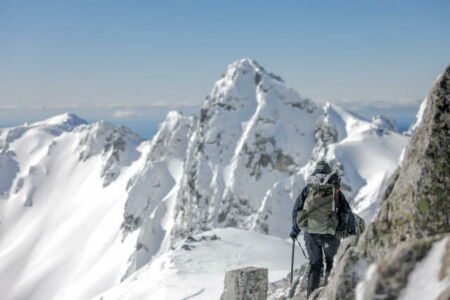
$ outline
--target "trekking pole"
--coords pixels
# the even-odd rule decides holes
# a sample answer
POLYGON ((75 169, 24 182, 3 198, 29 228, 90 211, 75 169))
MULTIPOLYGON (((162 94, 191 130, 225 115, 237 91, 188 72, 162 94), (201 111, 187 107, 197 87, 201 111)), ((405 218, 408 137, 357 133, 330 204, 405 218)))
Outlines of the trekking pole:
POLYGON ((291 285, 292 287, 293 279, 294 263, 294 258, 295 244, 294 239, 292 239, 292 252, 291 267, 291 285))
POLYGON ((304 250, 297 238, 296 239, 301 249, 304 256, 308 261, 309 259, 306 255, 304 250))

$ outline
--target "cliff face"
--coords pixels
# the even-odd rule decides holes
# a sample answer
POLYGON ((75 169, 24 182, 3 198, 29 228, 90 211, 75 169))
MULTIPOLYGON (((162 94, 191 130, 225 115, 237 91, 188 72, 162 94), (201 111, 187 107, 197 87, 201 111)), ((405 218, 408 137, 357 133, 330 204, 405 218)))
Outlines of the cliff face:
POLYGON ((331 281, 318 298, 326 299, 356 298, 361 299, 377 299, 382 296, 386 299, 406 299, 412 295, 418 299, 424 295, 429 299, 447 299, 450 281, 449 261, 450 253, 450 208, 449 204, 450 170, 450 66, 448 66, 432 87, 420 123, 405 150, 401 165, 390 179, 385 190, 375 217, 373 221, 361 237, 357 245, 344 251, 353 255, 338 257, 331 281), (348 276, 351 271, 360 269, 367 266, 357 279, 348 276), (347 287, 337 291, 333 286, 347 287))
POLYGON ((374 221, 368 228, 359 243, 360 249, 370 262, 379 259, 395 247, 398 243, 425 238, 450 231, 450 125, 450 65, 435 83, 429 95, 422 120, 405 151, 404 158, 399 168, 389 181, 381 201, 374 221))

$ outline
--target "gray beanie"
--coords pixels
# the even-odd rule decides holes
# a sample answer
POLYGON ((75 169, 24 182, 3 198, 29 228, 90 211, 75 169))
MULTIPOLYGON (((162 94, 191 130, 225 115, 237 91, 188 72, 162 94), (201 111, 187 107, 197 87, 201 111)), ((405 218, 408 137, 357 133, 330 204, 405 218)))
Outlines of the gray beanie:
POLYGON ((324 161, 318 161, 316 165, 316 171, 320 173, 326 174, 330 174, 332 172, 331 168, 328 163, 327 163, 324 161))

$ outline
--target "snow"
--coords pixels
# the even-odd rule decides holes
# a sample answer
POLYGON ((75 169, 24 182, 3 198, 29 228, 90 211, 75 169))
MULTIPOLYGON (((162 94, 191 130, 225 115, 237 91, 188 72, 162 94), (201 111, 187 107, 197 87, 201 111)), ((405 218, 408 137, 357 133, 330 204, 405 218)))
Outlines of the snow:
POLYGON ((372 123, 381 128, 387 129, 395 132, 399 132, 399 130, 396 122, 392 119, 388 117, 381 115, 377 115, 372 117, 372 123))
MULTIPOLYGON (((168 251, 137 272, 120 285, 94 298, 106 300, 119 299, 168 299, 185 299, 196 294, 195 299, 219 299, 222 292, 224 279, 226 271, 232 270, 248 266, 269 268, 269 281, 273 282, 282 279, 290 271, 291 243, 283 239, 235 228, 227 228, 209 231, 194 236, 192 241, 187 240, 177 243, 174 250, 168 251)), ((299 250, 294 262, 297 267, 306 262, 305 261, 299 250)))
POLYGON ((8 170, 5 164, 1 169, 1 174, 17 174, 9 194, 7 201, 0 201, 1 220, 0 231, 0 287, 3 299, 73 299, 88 298, 119 282, 126 269, 128 256, 134 247, 136 237, 131 236, 123 243, 120 228, 122 221, 125 178, 118 177, 118 184, 105 189, 99 176, 103 162, 98 153, 96 159, 89 159, 80 163, 77 149, 78 131, 63 126, 60 131, 48 130, 48 126, 59 127, 57 120, 66 121, 66 117, 52 119, 49 124, 40 123, 29 125, 20 137, 9 142, 7 154, 10 160, 17 162, 18 170, 8 170))
POLYGON ((356 300, 359 300, 374 299, 375 293, 376 283, 379 277, 379 273, 377 271, 377 266, 374 262, 368 266, 364 276, 364 279, 358 283, 356 287, 355 296, 356 300))
POLYGON ((272 281, 286 276, 290 269, 290 244, 284 240, 290 233, 292 206, 318 159, 324 159, 343 172, 344 193, 355 211, 369 221, 374 213, 384 185, 397 166, 401 152, 409 138, 376 125, 331 103, 319 108, 310 100, 301 96, 278 77, 266 71, 254 61, 248 58, 232 63, 214 86, 203 106, 199 117, 188 117, 176 112, 169 113, 153 140, 145 141, 128 129, 103 122, 89 124, 74 115, 66 114, 35 123, 0 130, 0 288, 3 299, 88 299, 100 294, 115 299, 121 296, 137 299, 168 297, 183 298, 195 294, 204 299, 219 298, 226 270, 252 265, 269 268, 269 276, 272 281), (215 234, 222 239, 186 243, 186 237, 193 236, 198 240, 215 234), (189 252, 182 247, 185 243, 192 248, 189 252))
POLYGON ((409 140, 408 138, 394 131, 381 128, 335 105, 329 104, 326 107, 326 111, 329 116, 333 116, 333 120, 328 120, 329 124, 336 126, 340 132, 338 141, 329 146, 325 159, 341 166, 342 166, 344 175, 342 182, 352 189, 347 191, 343 186, 343 191, 349 201, 355 212, 365 219, 366 224, 370 222, 374 216, 375 210, 381 197, 381 193, 388 179, 398 166, 399 157, 409 140), (343 125, 345 123, 345 130, 342 129, 343 125))
MULTIPOLYGON (((428 299, 433 300, 438 298, 450 285, 450 268, 443 269, 445 265, 443 261, 448 250, 447 244, 450 242, 450 238, 446 237, 439 241, 434 243, 426 256, 422 260, 418 262, 413 270, 409 275, 406 287, 400 293, 398 300, 417 300, 428 299), (440 278, 440 274, 444 274, 445 278, 440 278)), ((376 291, 376 283, 379 278, 378 266, 374 263, 368 267, 363 280, 358 283, 356 290, 356 300, 374 299, 376 291)))
POLYGON ((423 115, 425 111, 427 104, 427 102, 428 98, 425 98, 422 102, 416 115, 416 122, 410 126, 410 128, 404 133, 407 135, 412 136, 412 135, 416 130, 422 121, 423 115))
POLYGON ((449 236, 433 244, 432 248, 424 259, 417 264, 413 271, 409 274, 407 287, 402 291, 398 299, 401 300, 405 300, 438 299, 439 295, 447 289, 450 285, 450 268, 444 270, 445 277, 440 279, 439 276, 444 265, 443 260, 446 254, 447 245, 450 241, 449 236))

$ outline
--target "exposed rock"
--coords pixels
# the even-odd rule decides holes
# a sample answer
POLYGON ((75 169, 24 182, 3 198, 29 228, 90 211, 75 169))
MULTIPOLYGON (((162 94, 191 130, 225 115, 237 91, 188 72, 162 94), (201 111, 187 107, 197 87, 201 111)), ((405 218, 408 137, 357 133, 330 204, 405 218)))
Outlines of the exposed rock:
MULTIPOLYGON (((396 247, 394 251, 385 256, 381 261, 371 265, 365 279, 361 284, 359 288, 359 298, 366 299, 398 299, 402 297, 402 292, 408 284, 413 285, 414 283, 410 282, 411 272, 415 269, 417 264, 425 258, 429 254, 431 249, 435 242, 441 240, 444 236, 432 236, 434 237, 407 242, 396 247)), ((430 278, 422 278, 421 281, 430 281, 430 278)), ((431 294, 429 299, 435 299, 431 294)), ((411 286, 412 290, 417 287, 411 286)), ((420 285, 416 288, 420 290, 420 285)), ((410 300, 410 297, 405 298, 410 300)))
MULTIPOLYGON (((437 80, 428 96, 426 106, 421 108, 422 113, 415 132, 405 151, 401 165, 390 179, 387 185, 374 220, 358 240, 358 236, 349 237, 342 242, 335 259, 328 283, 324 288, 319 288, 311 294, 310 299, 362 299, 366 300, 385 299, 407 299, 405 293, 421 292, 421 286, 415 286, 414 280, 423 282, 424 278, 415 279, 411 276, 419 262, 432 258, 436 265, 436 253, 431 250, 437 243, 446 242, 446 247, 439 266, 435 267, 433 277, 424 279, 442 287, 429 299, 448 299, 450 289, 446 288, 450 282, 449 267, 450 209, 449 205, 450 173, 450 65, 437 80)), ((302 290, 296 292, 294 299, 302 299, 302 290)), ((422 264, 420 268, 427 269, 422 264)))
POLYGON ((343 240, 334 259, 334 265, 330 275, 328 283, 325 289, 322 290, 320 294, 318 291, 318 299, 354 299, 355 295, 355 287, 358 282, 363 276, 367 266, 365 259, 359 254, 356 245, 358 240, 357 236, 352 236, 343 240))
POLYGON ((229 271, 225 274, 224 290, 221 296, 221 300, 267 300, 268 284, 268 269, 262 268, 248 267, 246 268, 229 271))
POLYGON ((362 235, 366 228, 364 219, 363 219, 358 215, 355 213, 353 213, 353 214, 355 218, 356 228, 356 232, 358 237, 362 235))
POLYGON ((170 111, 166 117, 165 121, 161 123, 158 131, 151 143, 151 148, 147 156, 147 160, 154 161, 161 160, 166 157, 172 157, 184 160, 189 139, 196 127, 198 122, 197 118, 183 116, 180 112, 174 111, 170 111))
MULTIPOLYGON (((407 285, 409 277, 416 264, 427 256, 433 243, 442 239, 444 234, 450 232, 450 211, 449 207, 450 169, 450 65, 436 82, 429 96, 420 121, 415 133, 407 147, 401 165, 388 182, 375 218, 361 237, 356 247, 355 238, 347 239, 341 246, 335 259, 335 264, 330 276, 330 282, 323 290, 317 292, 319 299, 355 299, 357 293, 359 299, 397 299, 407 285), (355 292, 358 281, 362 281, 364 273, 365 279, 355 292), (365 261, 372 263, 366 272, 365 261)), ((438 297, 446 299, 447 289, 438 297)), ((446 261, 445 258, 442 262, 443 268, 447 272, 446 261)), ((439 277, 450 278, 447 274, 439 277)))
POLYGON ((79 137, 79 141, 76 150, 79 154, 79 160, 84 162, 96 155, 101 155, 103 161, 100 174, 103 181, 103 186, 107 186, 117 178, 120 174, 120 166, 128 165, 139 156, 135 149, 142 139, 138 134, 123 126, 116 127, 104 121, 101 121, 94 124, 85 126, 80 126, 75 129, 79 137))
POLYGON ((378 260, 400 243, 450 231, 450 208, 448 199, 450 198, 450 90, 450 65, 435 83, 427 99, 427 104, 423 114, 421 122, 406 149, 402 164, 389 181, 373 223, 368 228, 359 243, 360 248, 370 262, 378 260))
POLYGON ((192 234, 219 227, 237 227, 248 229, 252 227, 268 189, 276 183, 299 172, 302 166, 307 163, 314 145, 313 134, 314 124, 320 113, 312 101, 302 97, 279 78, 265 71, 258 63, 251 59, 244 59, 231 64, 217 82, 203 104, 199 118, 187 143, 182 176, 173 213, 176 221, 170 235, 176 240, 192 234))
MULTIPOLYGON (((284 278, 276 282, 269 284, 268 300, 278 300, 291 299, 295 294, 299 295, 302 290, 306 291, 306 286, 307 281, 304 275, 309 273, 309 264, 304 264, 298 269, 294 269, 293 281, 291 285, 290 279, 291 275, 290 273, 284 278)), ((306 297, 306 292, 305 292, 303 297, 306 297)))

